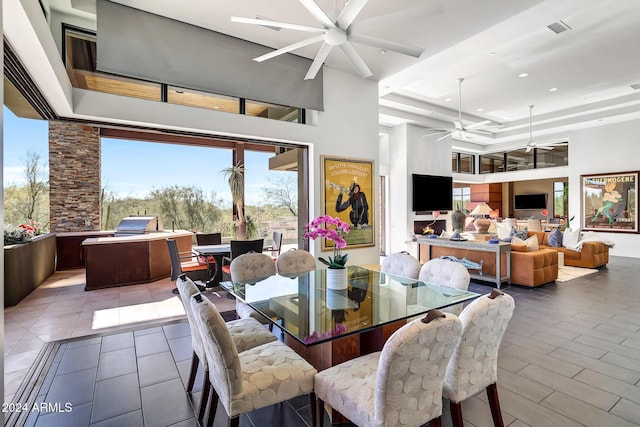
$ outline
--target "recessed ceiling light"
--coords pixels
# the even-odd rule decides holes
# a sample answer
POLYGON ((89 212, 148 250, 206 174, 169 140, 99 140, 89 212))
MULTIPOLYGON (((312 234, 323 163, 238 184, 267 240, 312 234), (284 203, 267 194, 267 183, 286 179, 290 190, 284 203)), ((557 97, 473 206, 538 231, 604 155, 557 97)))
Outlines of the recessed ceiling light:
POLYGON ((553 92, 558 91, 558 88, 557 87, 553 87, 549 89, 549 92, 553 92))
POLYGON ((388 52, 386 50, 382 49, 380 50, 380 54, 385 54, 388 52))
POLYGON ((475 111, 481 112, 485 110, 483 108, 479 108, 475 111))
POLYGON ((523 78, 528 76, 529 74, 525 72, 526 73, 522 73, 518 75, 518 77, 523 78))
POLYGON ((496 54, 496 52, 490 52, 491 57, 492 56, 495 56, 496 54))
POLYGON ((445 100, 446 102, 450 102, 453 100, 450 98, 446 98, 445 100))
POLYGON ((214 106, 214 109, 220 109, 220 106, 216 106, 218 105, 214 106))
POLYGON ((178 90, 174 91, 178 94, 183 94, 184 92, 185 91, 178 90))

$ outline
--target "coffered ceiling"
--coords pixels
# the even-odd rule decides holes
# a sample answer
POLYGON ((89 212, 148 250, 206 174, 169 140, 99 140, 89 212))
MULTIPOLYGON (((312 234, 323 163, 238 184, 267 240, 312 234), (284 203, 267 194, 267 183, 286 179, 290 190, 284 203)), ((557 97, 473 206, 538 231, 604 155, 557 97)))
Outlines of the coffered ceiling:
MULTIPOLYGON (((458 78, 465 78, 462 87, 462 118, 465 126, 480 122, 491 127, 489 134, 466 134, 465 141, 484 146, 527 140, 529 135, 529 105, 533 105, 532 130, 536 138, 552 138, 569 130, 640 118, 640 89, 631 87, 640 83, 640 0, 369 0, 353 22, 350 31, 420 47, 425 53, 416 58, 355 43, 354 47, 374 74, 369 78, 379 82, 381 126, 393 126, 403 123, 411 123, 429 127, 453 129, 453 121, 458 119, 458 78), (568 30, 557 34, 547 27, 561 21, 568 30)), ((317 27, 319 23, 298 0, 247 0, 239 2, 212 0, 164 1, 152 0, 116 0, 122 4, 148 11, 277 49, 308 38, 309 32, 230 22, 232 16, 265 19, 317 27)), ((50 0, 51 7, 91 16, 96 0, 50 0)), ((340 49, 332 49, 324 65, 355 74, 355 70, 340 49)), ((319 7, 330 17, 336 17, 345 5, 345 0, 315 0, 319 7)), ((294 51, 294 53, 313 60, 321 44, 313 44, 294 51)))

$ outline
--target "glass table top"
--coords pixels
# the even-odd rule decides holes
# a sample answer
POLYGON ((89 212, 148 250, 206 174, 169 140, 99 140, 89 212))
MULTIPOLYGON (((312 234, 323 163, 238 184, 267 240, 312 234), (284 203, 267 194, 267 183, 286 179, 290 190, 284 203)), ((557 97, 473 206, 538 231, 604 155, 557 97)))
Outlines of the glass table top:
POLYGON ((348 288, 343 290, 328 289, 326 283, 326 268, 292 276, 274 275, 251 283, 231 282, 221 282, 224 288, 262 314, 271 319, 288 334, 308 346, 332 340, 341 337, 371 330, 383 325, 423 314, 432 309, 441 308, 471 300, 479 296, 477 293, 445 287, 412 279, 382 273, 378 271, 356 266, 348 266, 348 288))

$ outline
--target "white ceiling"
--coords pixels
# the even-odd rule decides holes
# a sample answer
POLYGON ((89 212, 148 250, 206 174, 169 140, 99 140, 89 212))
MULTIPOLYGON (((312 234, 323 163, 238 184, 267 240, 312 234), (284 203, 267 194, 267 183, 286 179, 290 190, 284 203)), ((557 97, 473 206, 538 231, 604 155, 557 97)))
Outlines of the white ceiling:
MULTIPOLYGON (((640 117, 640 91, 629 86, 640 82, 640 0, 369 0, 351 26, 350 31, 421 47, 425 53, 418 59, 391 52, 382 54, 378 49, 353 43, 380 85, 380 125, 387 126, 407 123, 450 128, 458 115, 458 78, 465 78, 462 87, 462 107, 466 124, 488 120, 500 125, 489 137, 469 136, 468 142, 489 145, 529 139, 529 105, 533 105, 534 138, 551 138, 560 132, 640 117), (560 19, 572 28, 557 35, 545 27, 560 19), (517 77, 522 73, 529 73, 526 78, 517 77)), ((231 22, 231 16, 254 18, 258 16, 272 20, 318 27, 319 23, 298 0, 255 0, 233 1, 205 0, 166 1, 152 0, 117 0, 117 2, 275 48, 281 48, 309 37, 309 33, 287 29, 275 30, 265 27, 231 22)), ((333 49, 325 62, 325 66, 356 73, 340 49, 333 49)), ((63 9, 72 4, 78 9, 90 11, 94 0, 51 0, 50 5, 63 9)), ((335 17, 344 6, 345 0, 315 0, 330 17, 335 17)), ((313 59, 320 47, 319 43, 296 50, 295 54, 313 59)))

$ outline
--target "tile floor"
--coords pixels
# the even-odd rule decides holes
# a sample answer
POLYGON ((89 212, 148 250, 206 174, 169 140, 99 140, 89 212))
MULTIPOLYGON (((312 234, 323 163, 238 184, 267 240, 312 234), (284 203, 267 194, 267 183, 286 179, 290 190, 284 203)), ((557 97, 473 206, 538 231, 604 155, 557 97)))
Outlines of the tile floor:
MULTIPOLYGON (((612 257, 608 267, 593 274, 560 284, 552 284, 534 289, 513 286, 505 288, 516 299, 516 311, 503 340, 499 361, 499 393, 505 424, 513 427, 532 426, 640 426, 640 289, 637 284, 640 276, 640 259, 612 257)), ((183 384, 188 368, 188 329, 176 323, 159 327, 144 326, 118 334, 82 340, 85 344, 68 344, 64 352, 90 352, 94 365, 73 373, 62 369, 64 354, 57 362, 61 385, 68 384, 66 375, 77 375, 78 384, 85 384, 86 395, 93 397, 92 408, 85 407, 84 426, 93 420, 98 425, 193 425, 193 412, 185 396, 183 384), (140 398, 122 399, 125 405, 121 408, 112 401, 128 391, 140 398), (158 417, 145 412, 169 410, 177 415, 158 417), (162 402, 171 396, 168 406, 149 407, 155 401, 162 402), (133 340, 137 370, 133 372, 134 358, 130 345, 133 340), (101 339, 100 346, 90 339, 101 339), (110 339, 122 343, 110 344, 110 339)), ((241 426, 305 426, 308 419, 307 399, 297 402, 289 402, 241 419, 241 426)), ((483 427, 492 425, 486 397, 482 394, 463 402, 463 415, 467 426, 483 427)), ((487 293, 488 287, 472 283, 471 290, 487 293)), ((15 322, 21 310, 7 313, 7 321, 15 322)), ((10 352, 21 345, 27 354, 29 345, 18 339, 10 352)), ((446 407, 442 425, 452 425, 446 407)), ((131 323, 109 328, 132 328, 131 323)), ((215 425, 224 425, 224 419, 217 417, 215 425)), ((48 393, 57 391, 52 381, 48 393)), ((64 417, 64 425, 70 425, 71 419, 64 417)), ((74 306, 79 318, 82 309, 74 306)))
MULTIPOLYGON (((4 402, 10 402, 14 394, 45 343, 65 339, 129 329, 133 326, 142 327, 184 318, 185 314, 179 297, 170 292, 176 285, 168 278, 151 283, 88 291, 84 291, 85 277, 84 268, 57 272, 16 306, 5 307, 4 378, 4 402)), ((212 298, 221 311, 233 310, 236 302, 223 298, 212 298)))

